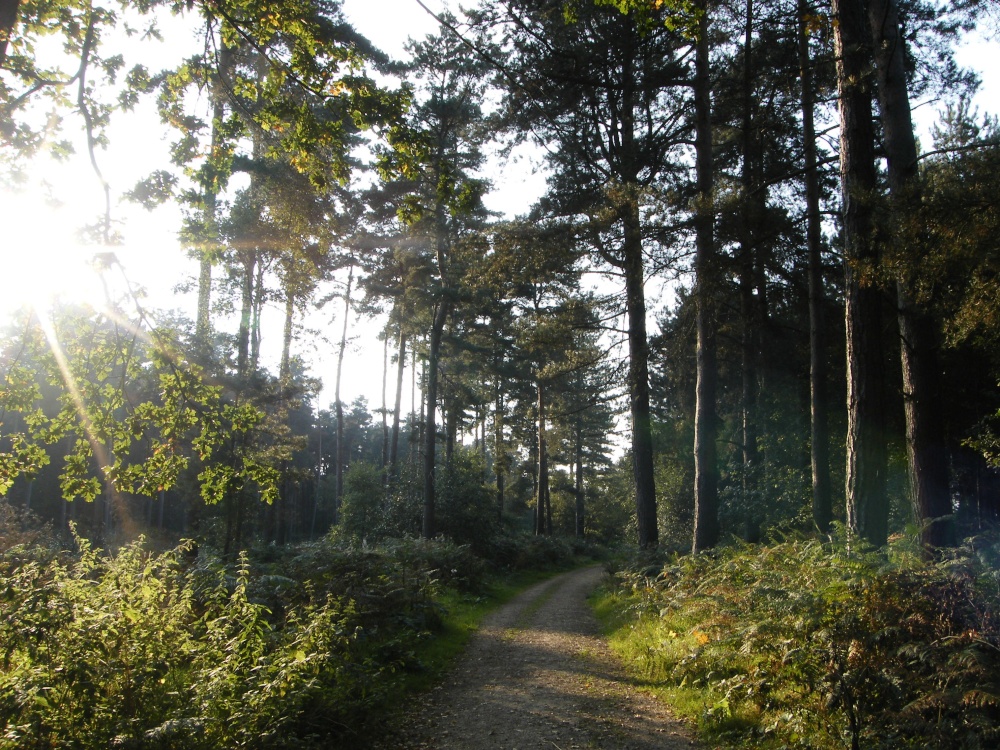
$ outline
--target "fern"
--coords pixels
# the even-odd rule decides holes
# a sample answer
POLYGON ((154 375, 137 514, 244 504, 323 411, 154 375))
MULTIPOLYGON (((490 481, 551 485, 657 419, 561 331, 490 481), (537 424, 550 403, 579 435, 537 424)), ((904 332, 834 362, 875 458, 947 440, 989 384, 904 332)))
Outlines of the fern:
POLYGON ((706 732, 761 747, 956 747, 991 747, 1000 718, 996 697, 1000 692, 1000 600, 995 571, 996 543, 988 539, 972 540, 954 556, 935 563, 925 562, 904 539, 885 552, 800 537, 764 547, 740 545, 678 560, 653 574, 629 570, 618 575, 616 592, 622 610, 632 611, 641 624, 631 637, 649 639, 626 647, 639 671, 673 689, 701 690, 703 710, 697 717, 706 732))

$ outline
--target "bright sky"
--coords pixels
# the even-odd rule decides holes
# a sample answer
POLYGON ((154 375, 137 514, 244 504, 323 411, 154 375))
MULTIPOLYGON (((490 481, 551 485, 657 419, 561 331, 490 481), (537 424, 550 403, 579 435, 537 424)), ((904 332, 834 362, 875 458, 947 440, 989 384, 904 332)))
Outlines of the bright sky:
MULTIPOLYGON (((0 300, 0 316, 29 301, 54 293, 98 302, 104 293, 88 263, 99 247, 80 243, 79 228, 96 221, 103 211, 103 193, 80 144, 77 155, 62 164, 37 160, 28 171, 28 182, 14 192, 0 192, 0 223, 4 228, 5 297, 0 300)), ((189 317, 194 317, 194 297, 174 292, 176 284, 197 271, 175 239, 180 220, 178 209, 166 206, 152 213, 117 199, 141 177, 168 163, 168 136, 149 105, 135 114, 116 119, 110 133, 110 149, 98 155, 102 170, 114 193, 112 212, 124 243, 113 248, 132 284, 148 290, 150 308, 177 308, 189 317)), ((402 55, 405 40, 436 31, 436 23, 416 0, 344 0, 345 13, 358 30, 390 54, 402 55)), ((346 402, 364 392, 373 408, 379 405, 383 347, 374 340, 380 324, 372 323, 354 329, 357 335, 345 368, 342 395, 346 402)), ((333 303, 307 321, 320 337, 305 336, 299 351, 326 386, 318 405, 324 408, 332 400, 336 342, 339 338, 341 306, 333 303)), ((544 177, 521 164, 495 165, 489 175, 499 189, 488 200, 489 208, 511 215, 525 212, 544 187, 544 177)), ((967 47, 959 54, 959 62, 984 71, 984 88, 979 100, 981 110, 1000 114, 1000 49, 995 41, 967 47)), ((197 41, 175 20, 164 29, 168 44, 133 41, 131 50, 151 68, 165 66, 197 48, 197 41)), ((263 348, 268 362, 275 363, 280 345, 281 311, 276 303, 266 312, 263 348)), ((457 0, 423 0, 434 12, 457 7, 457 0)), ((68 131, 78 127, 72 115, 65 121, 68 131)))

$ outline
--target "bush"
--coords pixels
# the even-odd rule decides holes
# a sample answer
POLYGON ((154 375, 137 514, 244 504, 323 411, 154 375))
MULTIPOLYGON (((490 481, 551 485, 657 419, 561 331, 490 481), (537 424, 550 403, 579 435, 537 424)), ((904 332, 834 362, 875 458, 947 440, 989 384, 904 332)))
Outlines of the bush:
POLYGON ((532 570, 542 570, 563 567, 572 564, 578 551, 583 555, 594 551, 594 547, 584 542, 573 539, 558 537, 507 534, 495 536, 485 554, 487 558, 497 566, 511 571, 532 570))
POLYGON ((803 539, 763 547, 739 546, 681 559, 656 571, 619 573, 619 608, 632 608, 629 651, 646 676, 682 692, 694 690, 701 698, 683 698, 700 704, 703 727, 715 736, 762 747, 843 748, 990 748, 1000 739, 1000 589, 998 575, 973 548, 936 564, 926 563, 899 543, 889 554, 803 539))
POLYGON ((485 555, 493 538, 500 531, 495 499, 491 490, 484 482, 485 468, 481 454, 475 451, 460 447, 456 447, 449 465, 438 472, 437 497, 435 517, 438 531, 448 538, 461 545, 469 545, 476 554, 485 555))
POLYGON ((399 567, 398 573, 404 577, 422 574, 432 577, 435 581, 468 593, 482 593, 486 587, 487 566, 483 559, 475 555, 468 546, 456 544, 446 539, 425 540, 410 537, 402 539, 388 540, 383 546, 386 555, 395 561, 399 567))
POLYGON ((344 550, 324 542, 274 554, 267 566, 254 567, 245 555, 235 570, 226 569, 210 552, 188 543, 162 554, 150 554, 139 541, 112 555, 99 553, 78 538, 79 555, 54 557, 48 551, 0 557, 0 642, 5 648, 0 670, 0 748, 79 747, 293 748, 330 747, 377 715, 393 694, 398 672, 419 667, 413 647, 441 621, 431 596, 432 574, 412 559, 402 561, 369 552, 344 550))
POLYGON ((356 462, 349 467, 344 477, 344 489, 340 512, 339 533, 347 538, 374 545, 385 535, 385 492, 381 470, 373 464, 364 462, 356 462))
POLYGON ((108 747, 116 738, 140 735, 186 709, 191 696, 189 666, 197 651, 199 616, 180 564, 187 546, 153 558, 135 544, 113 557, 101 555, 79 538, 80 554, 73 560, 43 558, 3 565, 2 580, 4 617, 0 625, 0 641, 6 650, 0 676, 0 719, 5 724, 0 747, 39 748, 79 743, 83 747, 108 747))

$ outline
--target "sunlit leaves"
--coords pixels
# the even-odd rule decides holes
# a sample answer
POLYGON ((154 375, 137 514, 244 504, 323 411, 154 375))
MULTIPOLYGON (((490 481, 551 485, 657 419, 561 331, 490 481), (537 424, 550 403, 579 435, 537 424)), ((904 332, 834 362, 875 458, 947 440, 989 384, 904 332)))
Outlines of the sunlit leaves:
POLYGON ((210 196, 224 187, 234 166, 233 155, 246 147, 246 141, 266 135, 268 158, 284 160, 303 173, 319 188, 349 180, 351 165, 349 156, 356 132, 397 116, 403 103, 398 92, 388 91, 375 84, 365 71, 372 54, 366 43, 344 23, 339 6, 304 0, 229 0, 200 6, 209 52, 189 61, 164 78, 160 102, 164 118, 179 130, 174 162, 184 166, 210 196), (197 144, 210 136, 206 124, 180 114, 186 109, 185 90, 192 88, 212 91, 217 111, 221 105, 229 112, 222 121, 213 123, 211 136, 216 152, 208 154, 197 144), (205 170, 213 171, 217 177, 206 180, 205 170))
POLYGON ((322 542, 291 551, 269 570, 241 554, 235 566, 225 566, 206 549, 189 542, 161 553, 151 552, 142 538, 111 553, 93 549, 84 537, 73 536, 78 552, 54 557, 48 550, 0 549, 0 640, 5 646, 0 673, 0 749, 44 746, 214 748, 280 746, 350 746, 359 729, 398 697, 398 667, 414 661, 413 649, 440 615, 430 596, 430 566, 467 571, 468 550, 411 548, 397 560, 367 552, 349 553, 322 542))
POLYGON ((165 170, 157 170, 139 183, 130 191, 125 194, 126 198, 138 203, 148 210, 152 209, 171 199, 174 195, 178 182, 176 176, 165 170))
POLYGON ((42 96, 60 108, 85 107, 92 122, 88 125, 89 135, 101 145, 111 106, 104 100, 105 89, 113 89, 125 60, 119 55, 102 56, 101 46, 104 36, 115 26, 122 12, 118 6, 102 7, 85 0, 66 0, 62 2, 23 0, 18 7, 18 14, 7 49, 4 70, 8 73, 0 82, 0 119, 4 134, 16 150, 7 155, 15 164, 19 156, 31 155, 44 143, 43 136, 51 138, 51 129, 59 120, 26 116, 26 112, 42 96), (46 37, 57 37, 61 42, 61 55, 46 37), (82 78, 87 84, 80 93, 76 86, 82 78))
POLYGON ((82 499, 88 502, 94 501, 102 491, 100 479, 93 475, 90 466, 93 456, 93 452, 87 439, 80 437, 74 441, 73 448, 64 458, 64 466, 60 475, 59 484, 63 497, 68 500, 82 499))
POLYGON ((0 453, 0 493, 6 494, 13 484, 15 478, 19 476, 33 477, 45 466, 49 463, 50 459, 43 447, 32 441, 26 436, 22 434, 14 434, 8 437, 9 448, 0 453))
POLYGON ((577 19, 574 6, 581 2, 592 2, 600 6, 612 6, 624 13, 633 14, 640 28, 648 30, 656 23, 661 23, 671 31, 679 31, 692 40, 696 38, 699 20, 704 12, 696 1, 688 0, 573 0, 566 3, 566 17, 573 22, 577 19))
POLYGON ((274 467, 284 455, 261 445, 254 434, 265 427, 265 415, 251 403, 226 403, 220 386, 208 384, 199 368, 186 362, 167 331, 155 331, 149 339, 139 338, 135 331, 100 317, 76 314, 61 314, 48 324, 36 318, 3 342, 8 371, 0 399, 6 418, 0 462, 0 489, 6 490, 18 476, 34 477, 56 451, 63 457, 58 482, 64 499, 91 501, 106 490, 151 496, 174 485, 195 458, 204 473, 203 498, 217 503, 227 493, 253 484, 268 502, 275 497, 278 473, 274 467), (57 389, 54 399, 42 392, 43 384, 57 389))

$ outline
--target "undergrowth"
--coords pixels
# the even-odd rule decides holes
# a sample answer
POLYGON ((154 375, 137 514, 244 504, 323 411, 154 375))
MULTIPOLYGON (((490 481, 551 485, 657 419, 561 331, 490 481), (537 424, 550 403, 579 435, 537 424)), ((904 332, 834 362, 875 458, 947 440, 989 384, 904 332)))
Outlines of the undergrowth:
POLYGON ((769 748, 959 748, 975 750, 1000 746, 1000 579, 997 540, 973 540, 945 559, 928 563, 902 541, 883 551, 851 549, 846 543, 796 539, 766 546, 740 545, 678 559, 660 568, 618 572, 615 584, 597 600, 598 611, 612 635, 613 645, 636 673, 685 716, 697 722, 702 736, 730 746, 769 748))
POLYGON ((186 748, 202 750, 221 748, 358 747, 405 692, 425 687, 461 648, 490 603, 510 593, 486 575, 487 565, 466 548, 444 541, 396 540, 375 551, 341 546, 329 540, 288 548, 265 548, 228 566, 209 549, 187 542, 165 552, 148 551, 141 540, 112 554, 94 549, 79 537, 72 552, 24 541, 0 552, 0 748, 186 748))

